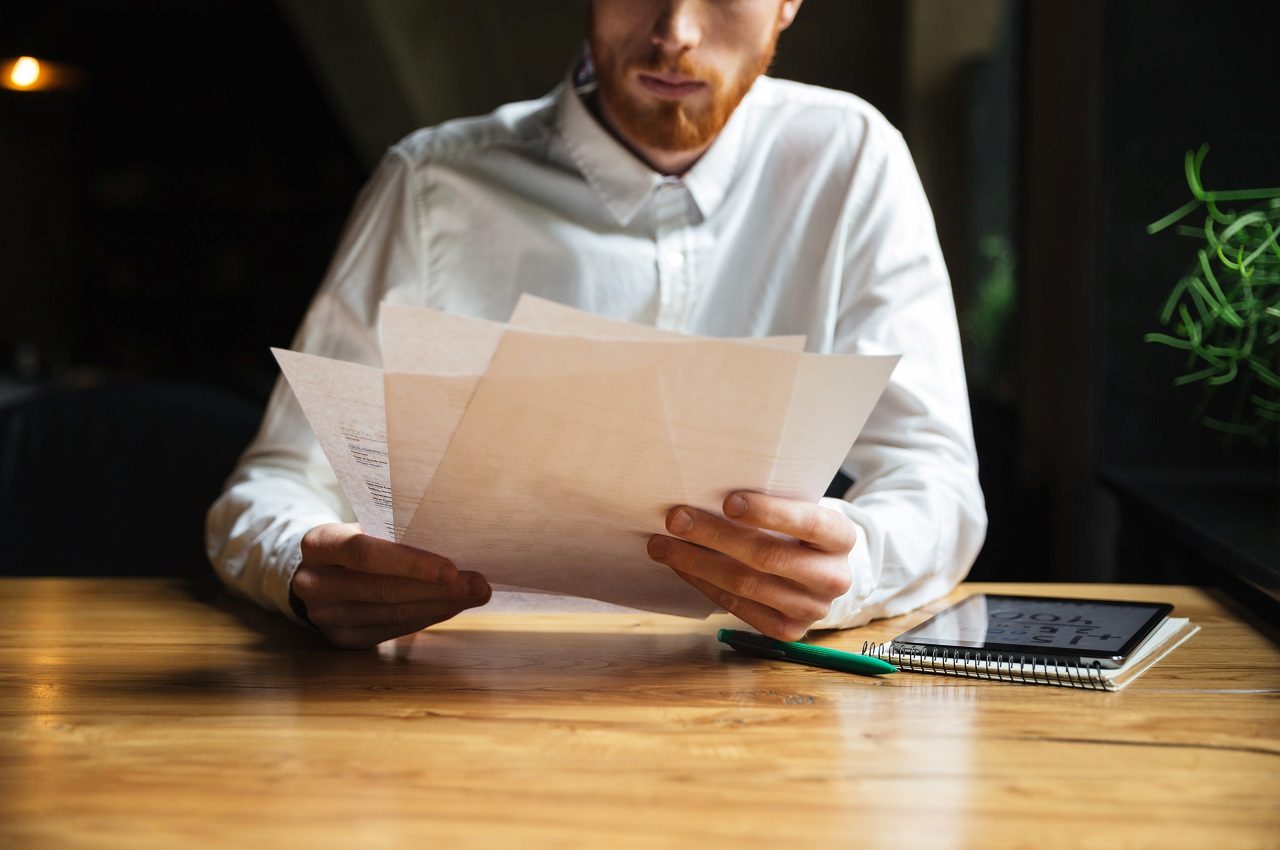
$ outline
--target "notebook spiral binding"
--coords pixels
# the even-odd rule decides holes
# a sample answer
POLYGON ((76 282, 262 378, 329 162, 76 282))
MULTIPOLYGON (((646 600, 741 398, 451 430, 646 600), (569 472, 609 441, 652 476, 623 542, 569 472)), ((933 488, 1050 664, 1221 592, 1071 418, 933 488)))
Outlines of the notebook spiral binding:
POLYGON ((868 641, 863 644, 861 654, 868 655, 887 661, 904 670, 1023 684, 1037 684, 1069 687, 1090 690, 1106 690, 1099 665, 1074 666, 1053 658, 974 651, 957 651, 944 648, 925 652, 900 653, 891 643, 872 643, 868 641))

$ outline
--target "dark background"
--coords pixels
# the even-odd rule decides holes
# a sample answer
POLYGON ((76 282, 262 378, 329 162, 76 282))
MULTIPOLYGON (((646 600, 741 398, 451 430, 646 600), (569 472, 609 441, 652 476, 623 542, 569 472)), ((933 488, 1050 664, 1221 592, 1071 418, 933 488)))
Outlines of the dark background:
MULTIPOLYGON (((562 77, 580 47, 583 3, 401 2, 394 0, 50 0, 33 4, 0 3, 0 59, 30 54, 74 70, 74 87, 0 95, 0 407, 83 387, 150 386, 169 400, 163 428, 132 430, 83 458, 30 435, 51 432, 30 418, 4 461, 6 504, 25 504, 29 548, 9 559, 7 572, 94 571, 77 560, 50 561, 46 524, 75 527, 105 499, 119 503, 110 526, 126 525, 131 500, 184 488, 194 494, 169 527, 173 542, 102 562, 124 572, 170 569, 177 553, 200 569, 197 506, 211 497, 277 374, 267 348, 287 345, 326 264, 354 195, 383 149, 412 128, 545 93, 562 77), (14 457, 40 449, 63 460, 40 463, 43 489, 32 491, 14 457), (139 452, 173 477, 139 481, 139 452), (174 398, 192 387, 213 389, 199 404, 174 398), (181 474, 199 459, 203 478, 181 474)), ((1166 293, 1190 263, 1191 247, 1173 235, 1146 236, 1144 226, 1187 200, 1182 153, 1209 141, 1206 180, 1220 188, 1280 185, 1280 110, 1274 109, 1275 35, 1280 17, 1270 4, 1071 0, 809 0, 781 44, 773 74, 856 92, 881 109, 908 138, 933 206, 959 308, 991 527, 973 577, 1018 580, 1216 580, 1239 575, 1264 588, 1274 578, 1276 449, 1223 440, 1190 419, 1195 392, 1170 386, 1182 363, 1168 351, 1143 343, 1166 293)), ((115 414, 74 406, 64 416, 95 421, 115 414)))

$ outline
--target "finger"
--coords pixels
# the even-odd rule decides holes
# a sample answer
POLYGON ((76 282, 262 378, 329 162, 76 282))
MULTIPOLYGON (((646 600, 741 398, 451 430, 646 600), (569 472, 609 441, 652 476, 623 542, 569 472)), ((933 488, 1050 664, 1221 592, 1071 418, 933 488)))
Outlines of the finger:
POLYGON ((725 515, 738 522, 788 535, 802 541, 819 550, 835 553, 848 553, 856 542, 856 530, 851 520, 842 514, 818 504, 745 491, 733 493, 726 497, 722 506, 725 515))
POLYGON ((792 620, 776 610, 757 602, 736 596, 698 577, 674 570, 677 575, 700 591, 712 601, 731 614, 749 624, 763 634, 784 641, 794 641, 802 639, 807 632, 809 624, 792 620))
POLYGON ((385 604, 407 602, 482 597, 489 593, 489 587, 482 575, 472 572, 460 572, 455 580, 446 584, 431 583, 398 576, 369 573, 343 567, 322 564, 300 568, 294 579, 293 589, 308 604, 330 601, 372 602, 385 604))
POLYGON ((337 631, 373 627, 386 627, 397 624, 421 622, 430 624, 447 619, 462 610, 481 605, 488 601, 488 597, 479 598, 408 602, 391 604, 348 602, 316 606, 308 611, 310 618, 315 625, 327 634, 337 631))
POLYGON ((334 542, 327 551, 328 557, 321 560, 368 573, 399 576, 432 583, 445 584, 455 580, 458 570, 449 560, 438 555, 405 545, 363 534, 352 534, 334 542))
POLYGON ((790 580, 753 569, 721 553, 661 535, 654 535, 650 541, 649 550, 651 557, 684 573, 701 579, 735 596, 760 603, 781 613, 794 620, 810 623, 820 620, 829 612, 830 605, 790 580))
MULTIPOLYGON (((675 535, 698 545, 721 552, 742 563, 761 571, 793 580, 802 586, 823 592, 837 590, 839 576, 833 574, 823 561, 826 556, 796 541, 740 524, 716 515, 688 507, 681 506, 672 509, 667 516, 667 528, 675 535)), ((841 594, 833 592, 832 599, 841 594)))

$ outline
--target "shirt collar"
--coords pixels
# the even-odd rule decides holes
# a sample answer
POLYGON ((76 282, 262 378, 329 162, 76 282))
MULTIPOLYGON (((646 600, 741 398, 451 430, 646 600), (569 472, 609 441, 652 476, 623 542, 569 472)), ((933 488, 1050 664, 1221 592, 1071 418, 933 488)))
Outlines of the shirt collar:
MULTIPOLYGON (((630 224, 655 190, 668 179, 653 170, 611 135, 590 112, 582 99, 591 87, 575 87, 573 75, 560 90, 556 118, 556 129, 574 163, 618 223, 624 227, 630 224)), ((734 177, 747 121, 743 108, 750 97, 749 92, 710 148, 681 179, 688 190, 704 219, 710 217, 724 200, 734 177)))

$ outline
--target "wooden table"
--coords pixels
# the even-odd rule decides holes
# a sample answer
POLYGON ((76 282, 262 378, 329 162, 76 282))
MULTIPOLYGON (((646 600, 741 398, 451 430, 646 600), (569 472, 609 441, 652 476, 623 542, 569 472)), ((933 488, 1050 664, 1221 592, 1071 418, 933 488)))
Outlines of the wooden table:
MULTIPOLYGON (((952 598, 981 590, 1169 600, 1204 629, 1122 693, 1096 693, 904 673, 873 679, 736 656, 713 640, 719 618, 701 623, 654 616, 476 614, 367 652, 334 652, 284 622, 213 592, 163 580, 6 579, 0 590, 0 847, 468 848, 835 847, 1280 847, 1280 654, 1274 644, 1213 593, 1178 587, 965 584, 952 598)), ((820 639, 844 649, 890 638, 944 604, 820 639)))

